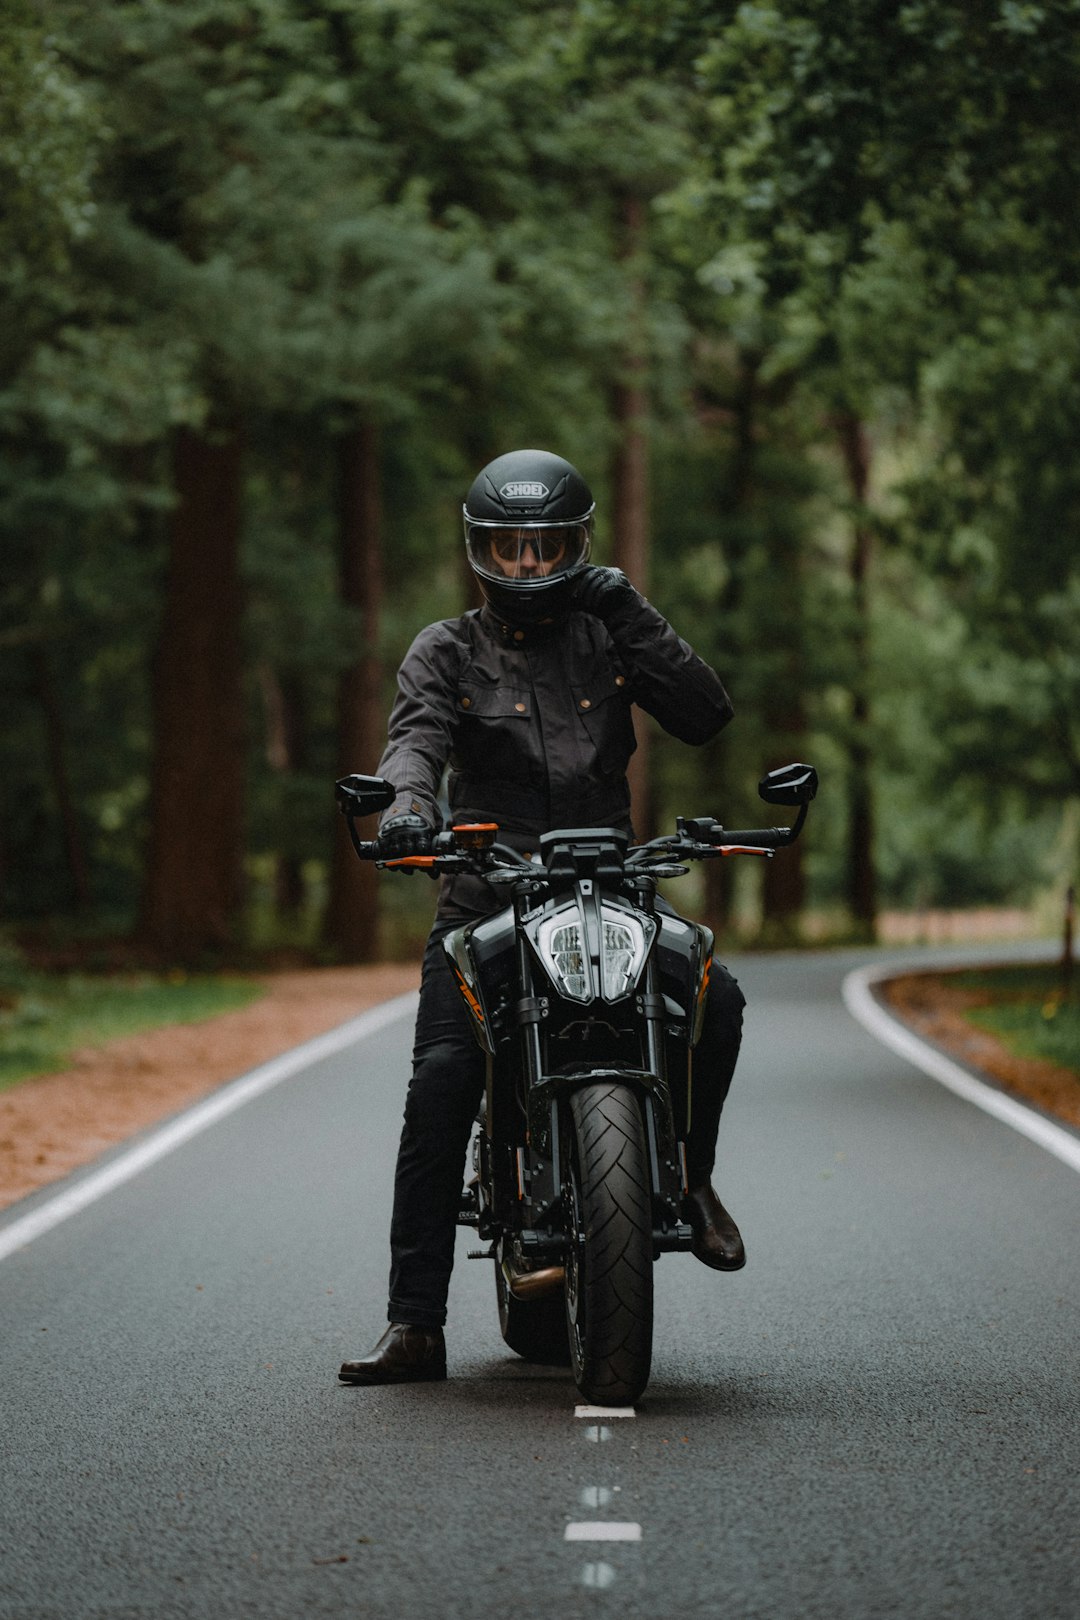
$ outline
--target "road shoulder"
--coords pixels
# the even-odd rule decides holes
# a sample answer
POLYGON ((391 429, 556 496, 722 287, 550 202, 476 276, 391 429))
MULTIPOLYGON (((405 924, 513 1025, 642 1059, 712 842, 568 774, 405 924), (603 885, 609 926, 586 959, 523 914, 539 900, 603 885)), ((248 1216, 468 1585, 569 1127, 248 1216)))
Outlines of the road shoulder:
POLYGON ((955 973, 939 968, 928 971, 908 971, 878 981, 873 988, 882 1004, 908 1028, 965 1067, 1071 1127, 1080 1129, 1080 1082, 1073 1071, 1043 1060, 1021 1057, 989 1033, 978 1029, 963 1016, 966 1008, 979 1004, 980 995, 950 982, 955 973))
POLYGON ((65 1071, 27 1081, 0 1095, 0 1208, 6 1208, 88 1164, 138 1132, 161 1122, 234 1078, 377 1005, 418 987, 420 964, 377 964, 369 966, 300 970, 261 976, 267 992, 253 1005, 193 1024, 167 1026, 85 1049, 65 1071))

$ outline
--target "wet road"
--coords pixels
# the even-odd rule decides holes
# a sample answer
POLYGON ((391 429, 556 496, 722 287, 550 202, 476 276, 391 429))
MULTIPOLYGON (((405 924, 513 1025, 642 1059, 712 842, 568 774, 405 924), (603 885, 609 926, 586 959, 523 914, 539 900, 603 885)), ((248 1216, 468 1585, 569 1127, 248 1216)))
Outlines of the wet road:
POLYGON ((569 1374, 529 1367, 505 1351, 497 1330, 490 1265, 461 1260, 452 1286, 448 1384, 376 1391, 338 1387, 338 1361, 367 1348, 383 1328, 388 1200, 411 1027, 408 1014, 256 1098, 0 1264, 3 1377, 0 1603, 2 1620, 358 1616, 364 1620, 683 1616, 762 1620, 881 1616, 1053 1620, 1080 1614, 1077 1466, 1080 1437, 1080 1175, 942 1088, 877 1042, 842 1009, 840 982, 859 956, 749 958, 735 965, 751 1001, 744 1055, 725 1121, 717 1183, 746 1234, 751 1263, 742 1274, 717 1276, 683 1255, 660 1262, 653 1380, 634 1417, 579 1415, 569 1374))

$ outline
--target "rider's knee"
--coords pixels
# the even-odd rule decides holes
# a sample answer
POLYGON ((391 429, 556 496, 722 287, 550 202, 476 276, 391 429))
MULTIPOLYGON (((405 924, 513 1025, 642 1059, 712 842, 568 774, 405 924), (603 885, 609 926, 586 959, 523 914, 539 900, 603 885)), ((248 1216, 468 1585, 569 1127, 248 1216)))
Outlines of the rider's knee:
POLYGON ((735 978, 722 964, 714 963, 706 999, 706 1023, 734 1031, 740 1031, 746 1000, 735 978))

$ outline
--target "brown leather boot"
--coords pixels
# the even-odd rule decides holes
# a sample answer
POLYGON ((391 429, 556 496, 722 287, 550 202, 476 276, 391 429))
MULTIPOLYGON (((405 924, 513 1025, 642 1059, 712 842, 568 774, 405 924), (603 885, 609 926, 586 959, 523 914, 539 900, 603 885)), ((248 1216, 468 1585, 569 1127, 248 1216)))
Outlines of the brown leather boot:
POLYGON ((737 1225, 720 1201, 710 1182, 706 1180, 690 1186, 684 1200, 684 1213, 694 1232, 693 1252, 703 1263, 715 1269, 732 1271, 742 1268, 746 1262, 745 1248, 737 1225))
POLYGON ((440 1381, 446 1379, 446 1359, 443 1329, 391 1323, 372 1351, 360 1360, 344 1362, 339 1371, 339 1379, 342 1383, 367 1385, 421 1381, 440 1381))

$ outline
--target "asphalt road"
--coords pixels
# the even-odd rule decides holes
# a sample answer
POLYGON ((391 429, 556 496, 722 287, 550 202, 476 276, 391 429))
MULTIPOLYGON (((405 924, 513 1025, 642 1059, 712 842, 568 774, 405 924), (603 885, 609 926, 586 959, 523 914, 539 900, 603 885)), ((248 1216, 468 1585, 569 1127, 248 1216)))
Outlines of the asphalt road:
POLYGON ((337 1363, 366 1349, 383 1328, 388 1200, 410 1032, 409 1017, 259 1097, 0 1264, 3 1416, 0 1611, 5 1620, 358 1617, 362 1620, 572 1620, 579 1616, 866 1620, 879 1616, 1053 1620, 1080 1615, 1077 1519, 1080 1442, 1080 1176, 1066 1164, 949 1093, 881 1046, 843 1011, 839 983, 857 956, 749 958, 735 966, 751 1000, 744 1056, 725 1120, 717 1184, 745 1230, 751 1263, 737 1276, 712 1274, 688 1256, 667 1256, 657 1268, 658 1312, 653 1378, 635 1417, 579 1417, 568 1373, 531 1368, 506 1352, 498 1334, 490 1265, 461 1260, 452 1286, 448 1384, 378 1391, 338 1387, 337 1363))

